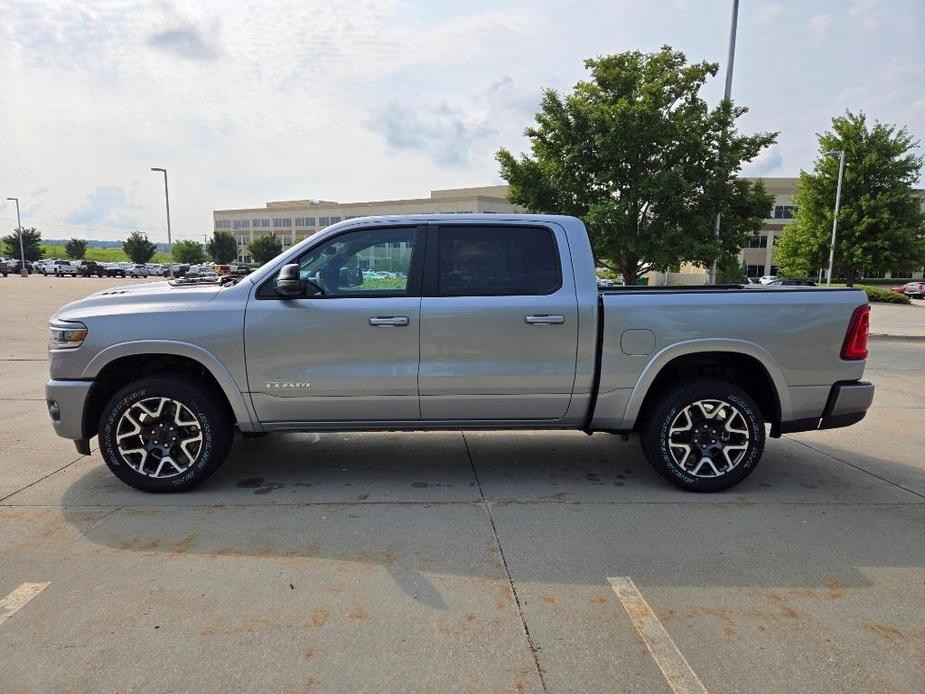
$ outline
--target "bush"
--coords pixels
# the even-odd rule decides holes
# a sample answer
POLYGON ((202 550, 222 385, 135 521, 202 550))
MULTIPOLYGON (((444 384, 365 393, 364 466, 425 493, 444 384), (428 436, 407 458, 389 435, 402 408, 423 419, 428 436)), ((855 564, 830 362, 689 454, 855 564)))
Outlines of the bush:
POLYGON ((854 285, 858 288, 863 289, 866 293, 870 302, 894 303, 899 304, 911 304, 910 299, 904 294, 896 293, 882 287, 878 287, 866 285, 854 285))

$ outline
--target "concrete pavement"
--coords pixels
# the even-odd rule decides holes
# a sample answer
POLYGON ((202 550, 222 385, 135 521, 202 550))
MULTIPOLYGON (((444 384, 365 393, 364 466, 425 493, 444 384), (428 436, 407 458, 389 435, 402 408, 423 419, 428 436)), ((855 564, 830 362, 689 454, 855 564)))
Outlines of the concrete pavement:
POLYGON ((876 303, 871 303, 870 330, 871 337, 875 339, 888 338, 908 339, 925 341, 925 300, 912 300, 911 305, 876 303))
MULTIPOLYGON (((67 297, 102 287, 108 280, 49 280, 35 295, 0 301, 0 323, 21 322, 25 329, 0 350, 0 600, 28 582, 49 584, 0 624, 0 689, 13 692, 86 691, 672 691, 607 578, 630 577, 708 692, 917 691, 925 675, 925 432, 925 345, 909 342, 873 342, 867 375, 879 388, 869 418, 852 428, 794 435, 770 441, 763 461, 748 480, 727 494, 689 495, 668 486, 645 462, 635 441, 573 432, 278 435, 235 443, 230 460, 203 487, 184 495, 145 495, 121 484, 96 455, 78 457, 69 443, 53 436, 44 408, 44 320, 67 297)), ((9 299, 11 285, 0 280, 0 299, 9 299)))

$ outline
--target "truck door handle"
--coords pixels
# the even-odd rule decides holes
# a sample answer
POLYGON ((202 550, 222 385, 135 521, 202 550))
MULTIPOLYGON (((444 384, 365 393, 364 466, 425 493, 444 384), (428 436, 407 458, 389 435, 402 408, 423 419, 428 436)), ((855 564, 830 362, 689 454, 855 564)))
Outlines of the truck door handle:
POLYGON ((371 326, 382 327, 392 327, 409 326, 409 318, 406 316, 380 316, 378 317, 369 317, 369 323, 371 326))
POLYGON ((537 325, 564 324, 564 316, 559 314, 547 314, 545 315, 527 315, 524 317, 526 324, 537 325))

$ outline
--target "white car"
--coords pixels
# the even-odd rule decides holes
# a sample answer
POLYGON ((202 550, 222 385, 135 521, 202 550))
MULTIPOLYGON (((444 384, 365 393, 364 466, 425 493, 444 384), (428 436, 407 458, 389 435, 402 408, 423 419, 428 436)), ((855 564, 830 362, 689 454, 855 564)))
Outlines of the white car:
POLYGON ((165 267, 161 264, 153 263, 149 263, 145 265, 149 269, 149 274, 153 276, 163 276, 165 273, 165 267))
POLYGON ((131 264, 127 267, 126 272, 129 277, 142 277, 147 278, 151 274, 147 266, 143 264, 131 264))
POLYGON ((759 284, 764 285, 768 285, 778 279, 778 275, 767 275, 759 277, 759 284))
POLYGON ((52 274, 60 277, 66 275, 70 275, 76 277, 78 274, 78 268, 76 264, 66 260, 59 260, 55 259, 44 265, 42 271, 44 275, 52 274))

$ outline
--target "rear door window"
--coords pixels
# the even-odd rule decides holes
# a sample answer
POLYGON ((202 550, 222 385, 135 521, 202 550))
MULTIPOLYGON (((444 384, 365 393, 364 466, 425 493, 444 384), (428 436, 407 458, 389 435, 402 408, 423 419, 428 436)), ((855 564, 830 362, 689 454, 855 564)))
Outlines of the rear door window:
POLYGON ((561 274, 555 239, 550 229, 537 227, 493 226, 439 227, 435 294, 442 296, 505 295, 549 295, 561 288, 561 274))

